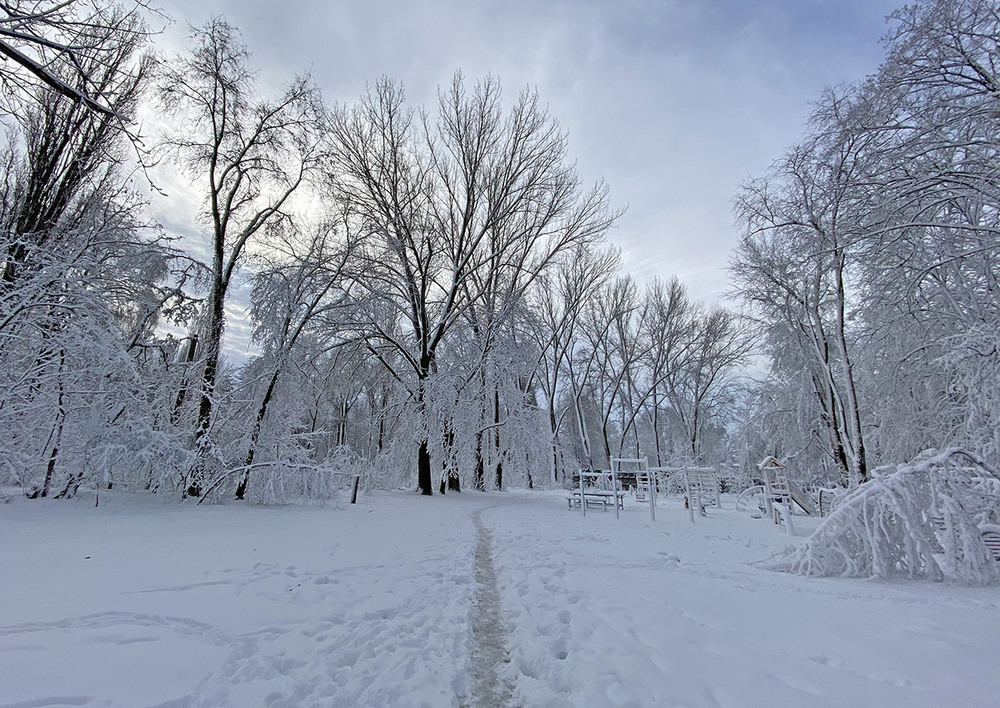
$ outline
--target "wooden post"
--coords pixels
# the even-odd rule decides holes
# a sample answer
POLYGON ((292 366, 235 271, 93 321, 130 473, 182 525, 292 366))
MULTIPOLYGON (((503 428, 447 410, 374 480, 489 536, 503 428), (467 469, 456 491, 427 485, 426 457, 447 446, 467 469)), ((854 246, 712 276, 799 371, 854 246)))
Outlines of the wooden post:
POLYGON ((612 464, 611 477, 612 475, 612 481, 613 501, 616 515, 616 519, 620 519, 618 491, 618 480, 617 471, 614 464, 612 464))
POLYGON ((646 475, 649 488, 649 501, 651 520, 655 522, 656 518, 655 512, 656 502, 656 480, 655 473, 648 467, 648 458, 644 458, 644 462, 646 469, 646 475))
POLYGON ((692 494, 689 469, 685 466, 684 471, 685 481, 687 493, 690 522, 695 523, 694 504, 694 500, 692 494))
POLYGON ((580 503, 582 511, 583 516, 586 517, 586 501, 584 495, 584 473, 582 469, 580 472, 580 503))
POLYGON ((651 521, 655 522, 656 518, 655 511, 655 493, 656 495, 655 486, 655 479, 652 472, 647 472, 647 476, 649 483, 649 502, 651 521))
POLYGON ((352 494, 350 504, 356 504, 357 497, 360 479, 360 475, 356 475, 353 486, 352 494))

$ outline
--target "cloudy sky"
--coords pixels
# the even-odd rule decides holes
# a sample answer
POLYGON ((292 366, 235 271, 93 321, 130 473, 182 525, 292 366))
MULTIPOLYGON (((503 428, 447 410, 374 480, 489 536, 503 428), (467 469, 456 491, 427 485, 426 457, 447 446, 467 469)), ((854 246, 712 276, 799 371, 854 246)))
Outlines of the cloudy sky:
POLYGON ((403 81, 412 104, 431 103, 435 89, 460 69, 471 80, 490 74, 499 77, 509 98, 525 86, 534 87, 570 135, 570 152, 586 182, 602 177, 611 185, 614 203, 629 207, 610 239, 622 249, 626 269, 637 278, 678 275, 696 298, 713 301, 726 290, 726 264, 735 239, 730 200, 742 179, 762 173, 783 148, 798 139, 811 102, 824 87, 861 78, 875 69, 883 56, 879 39, 887 29, 884 19, 902 0, 409 0, 161 0, 160 4, 175 20, 159 41, 166 51, 182 46, 187 26, 220 14, 239 27, 265 82, 276 83, 300 71, 311 70, 328 101, 352 101, 382 74, 403 81))

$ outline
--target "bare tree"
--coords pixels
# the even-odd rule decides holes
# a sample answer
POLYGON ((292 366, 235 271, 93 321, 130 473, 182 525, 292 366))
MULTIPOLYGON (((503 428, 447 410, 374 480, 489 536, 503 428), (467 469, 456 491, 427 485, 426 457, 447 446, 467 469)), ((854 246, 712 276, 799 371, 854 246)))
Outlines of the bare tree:
MULTIPOLYGON (((734 270, 743 294, 767 326, 774 362, 788 380, 803 381, 810 387, 816 428, 826 430, 826 449, 853 480, 863 480, 872 462, 908 459, 927 447, 962 443, 991 456, 1000 448, 996 422, 997 279, 996 262, 1000 246, 1000 174, 995 160, 1000 139, 998 113, 1000 8, 992 0, 922 0, 892 13, 887 58, 876 75, 857 85, 825 91, 808 126, 806 138, 777 163, 767 179, 747 184, 741 195, 738 209, 746 229, 734 270)), ((778 395, 787 415, 796 396, 778 395)))
POLYGON ((732 373, 746 363, 751 344, 741 319, 722 307, 716 307, 693 318, 689 344, 682 365, 672 369, 665 374, 671 415, 680 425, 686 443, 684 457, 696 463, 706 463, 706 439, 712 427, 722 428, 726 420, 726 408, 733 404, 732 373))
MULTIPOLYGON (((131 120, 148 81, 151 61, 148 56, 139 56, 143 37, 139 32, 124 29, 106 31, 102 37, 106 43, 99 57, 82 53, 75 61, 75 70, 85 73, 86 83, 107 95, 110 113, 96 114, 84 104, 70 102, 50 93, 39 91, 35 102, 27 105, 18 113, 26 158, 21 165, 11 164, 8 173, 7 207, 2 216, 2 230, 10 237, 3 264, 1 287, 12 285, 19 269, 29 260, 31 250, 45 246, 73 229, 73 204, 79 201, 81 193, 92 190, 102 181, 121 183, 119 168, 124 160, 121 120, 131 120)), ((51 70, 67 73, 67 63, 57 58, 51 70)))
MULTIPOLYGON (((0 412, 10 445, 4 454, 18 471, 15 476, 37 496, 70 496, 81 483, 92 481, 99 470, 110 476, 111 461, 135 451, 137 440, 129 431, 150 430, 150 412, 142 399, 150 382, 140 379, 139 349, 152 341, 152 330, 162 301, 156 287, 165 275, 169 254, 144 221, 145 203, 132 190, 124 166, 125 140, 120 119, 131 117, 148 77, 148 60, 139 55, 141 35, 107 31, 100 59, 85 51, 77 55, 77 67, 110 98, 115 118, 43 90, 20 111, 2 154, 5 172, 0 200, 0 241, 4 256, 0 289, 0 369, 3 373, 0 412), (43 460, 43 472, 36 475, 39 457, 43 460)), ((51 68, 71 76, 66 58, 57 58, 51 68)))
POLYGON ((666 382, 676 372, 685 367, 694 337, 692 337, 694 308, 683 285, 674 277, 667 283, 657 280, 651 282, 644 295, 640 334, 649 343, 644 351, 643 366, 648 373, 647 390, 637 403, 638 407, 645 411, 653 439, 653 459, 656 466, 663 466, 673 448, 667 442, 667 416, 669 405, 666 382))
POLYGON ((583 364, 577 368, 580 378, 576 387, 577 419, 583 421, 582 397, 589 394, 599 413, 603 463, 609 466, 612 455, 620 451, 624 442, 624 419, 628 417, 627 412, 634 402, 632 396, 637 364, 644 354, 638 335, 639 298, 636 286, 629 276, 623 275, 608 282, 592 299, 582 321, 583 346, 579 348, 577 354, 583 364), (618 424, 619 444, 612 449, 613 427, 618 424), (615 421, 615 413, 620 414, 615 421))
POLYGON ((319 155, 319 97, 308 77, 296 78, 279 98, 270 102, 255 95, 255 79, 248 66, 249 56, 236 29, 223 20, 216 18, 203 27, 192 29, 192 53, 164 64, 159 89, 160 105, 178 120, 180 128, 163 141, 197 182, 204 184, 205 206, 203 218, 211 261, 206 265, 208 288, 201 337, 203 369, 195 436, 200 458, 185 486, 185 495, 201 495, 216 382, 225 320, 224 307, 234 274, 246 255, 249 245, 266 227, 286 217, 292 196, 303 187, 308 175, 317 167, 319 155))
POLYGON ((120 100, 115 91, 94 74, 95 70, 105 75, 120 62, 119 42, 128 45, 144 42, 149 34, 142 17, 150 10, 148 3, 138 0, 124 5, 94 0, 12 0, 0 3, 0 52, 6 65, 0 68, 0 85, 9 109, 12 100, 16 104, 40 85, 71 101, 108 118, 125 118, 116 105, 120 100))
MULTIPOLYGON (((357 106, 338 109, 331 118, 331 175, 339 181, 341 197, 352 211, 361 231, 370 236, 368 277, 363 281, 372 298, 385 304, 379 311, 391 313, 389 321, 358 323, 370 349, 408 389, 416 414, 425 419, 426 384, 437 368, 437 355, 453 327, 474 303, 480 303, 491 286, 490 270, 503 279, 521 258, 544 263, 559 245, 597 237, 612 221, 603 184, 584 192, 572 167, 566 161, 566 139, 533 93, 522 92, 506 116, 501 105, 499 82, 489 78, 467 93, 461 75, 440 93, 436 114, 421 113, 418 121, 405 105, 402 87, 383 79, 357 106), (397 370, 392 361, 404 362, 405 370, 397 370)), ((429 438, 426 424, 417 449, 418 488, 426 495, 433 491, 429 438)))
POLYGON ((775 166, 769 179, 746 184, 738 199, 737 211, 746 228, 731 269, 739 288, 768 325, 785 326, 796 332, 795 340, 813 364, 815 390, 823 418, 829 428, 834 455, 841 463, 846 476, 857 483, 868 478, 868 465, 854 363, 855 356, 849 334, 852 278, 858 267, 856 243, 864 233, 864 218, 858 207, 863 202, 854 186, 865 184, 866 142, 844 131, 811 139, 792 149, 775 166))
MULTIPOLYGON (((255 337, 263 346, 264 371, 259 375, 262 390, 253 409, 249 440, 240 478, 235 491, 236 499, 243 499, 246 493, 264 422, 281 377, 288 367, 298 343, 312 332, 314 343, 318 339, 324 344, 318 348, 322 351, 342 332, 340 323, 349 319, 340 313, 348 306, 347 283, 352 244, 334 224, 321 223, 309 237, 303 240, 292 228, 268 249, 267 264, 255 275, 250 311, 257 324, 255 337)), ((338 440, 343 445, 343 435, 338 440)))
POLYGON ((551 433, 552 447, 552 479, 557 482, 564 467, 563 460, 565 453, 561 438, 565 417, 573 411, 570 407, 560 407, 560 398, 574 386, 566 383, 566 375, 580 336, 580 324, 582 316, 591 300, 614 274, 619 265, 618 254, 615 250, 577 247, 561 260, 557 268, 543 275, 531 293, 531 307, 530 334, 540 353, 531 384, 541 389, 551 433))

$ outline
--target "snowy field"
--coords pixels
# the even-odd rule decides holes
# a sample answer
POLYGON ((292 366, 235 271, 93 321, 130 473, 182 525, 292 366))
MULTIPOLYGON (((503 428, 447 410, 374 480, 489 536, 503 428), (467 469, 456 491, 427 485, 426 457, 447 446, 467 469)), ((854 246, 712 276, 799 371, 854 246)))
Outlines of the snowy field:
POLYGON ((732 511, 732 498, 693 524, 674 498, 650 521, 648 510, 631 502, 618 521, 612 511, 568 512, 564 492, 467 494, 419 498, 406 493, 364 495, 357 506, 273 508, 163 504, 154 498, 119 495, 65 502, 0 503, 0 706, 599 706, 934 706, 1000 706, 1000 590, 925 583, 808 579, 769 572, 754 565, 795 540, 767 521, 732 511))

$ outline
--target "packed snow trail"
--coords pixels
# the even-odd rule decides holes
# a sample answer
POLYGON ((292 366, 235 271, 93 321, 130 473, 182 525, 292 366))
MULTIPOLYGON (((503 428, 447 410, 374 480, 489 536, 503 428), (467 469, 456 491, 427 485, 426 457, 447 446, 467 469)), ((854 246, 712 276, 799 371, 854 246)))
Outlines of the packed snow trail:
POLYGON ((500 708, 509 705, 512 689, 504 670, 509 661, 507 649, 508 639, 501 607, 497 579, 492 556, 492 536, 481 520, 482 509, 474 512, 472 516, 477 535, 474 576, 476 584, 472 621, 473 645, 471 656, 472 690, 470 705, 476 708, 500 708))

